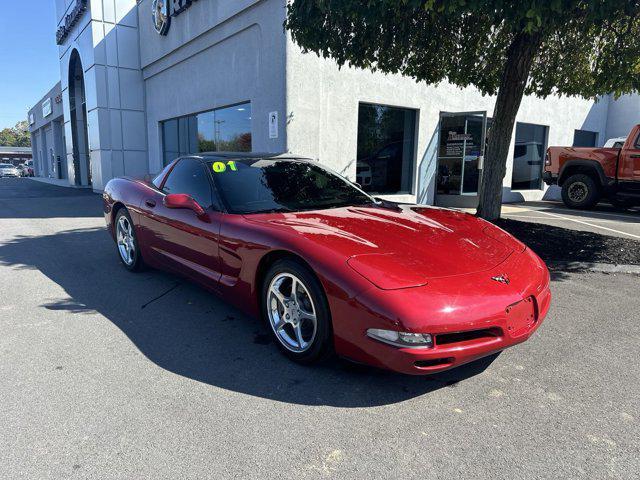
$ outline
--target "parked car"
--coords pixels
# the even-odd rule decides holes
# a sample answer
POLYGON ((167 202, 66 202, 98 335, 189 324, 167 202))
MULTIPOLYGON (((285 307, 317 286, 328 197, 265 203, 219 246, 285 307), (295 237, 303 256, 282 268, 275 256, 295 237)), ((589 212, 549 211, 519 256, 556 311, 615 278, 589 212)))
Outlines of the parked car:
POLYGON ((34 177, 34 169, 33 160, 29 160, 25 162, 25 164, 27 168, 27 172, 29 177, 34 177))
POLYGON ((622 148, 626 140, 626 137, 615 137, 617 138, 612 138, 607 140, 604 145, 604 148, 622 148))
POLYGON ((264 319, 277 345, 287 357, 302 363, 314 363, 335 353, 352 360, 409 374, 426 374, 449 369, 497 352, 527 340, 542 322, 550 306, 549 273, 544 263, 529 248, 499 228, 472 215, 453 210, 378 201, 347 180, 311 161, 291 156, 216 153, 176 159, 151 181, 121 178, 109 181, 103 195, 105 219, 120 260, 129 271, 139 271, 145 264, 180 274, 219 294, 242 310, 264 319))
POLYGON ((19 169, 20 177, 28 177, 29 175, 29 166, 28 168, 26 164, 21 164, 17 166, 18 171, 19 169))
MULTIPOLYGON (((512 189, 515 190, 527 189, 540 187, 539 172, 541 171, 544 160, 544 145, 535 141, 528 142, 516 142, 514 149, 514 157, 512 177, 512 189)), ((477 185, 479 179, 477 179, 475 185, 477 185)))
POLYGON ((570 208, 590 209, 603 199, 607 199, 616 206, 624 208, 640 204, 640 125, 636 125, 625 140, 621 148, 609 147, 596 148, 550 147, 547 151, 545 162, 544 179, 547 184, 556 184, 562 187, 562 200, 570 208))
POLYGON ((0 165, 0 177, 19 177, 21 174, 18 168, 12 164, 4 163, 0 165))
MULTIPOLYGON (((375 192, 384 192, 390 183, 396 185, 400 188, 402 176, 402 158, 405 146, 405 142, 399 141, 394 141, 375 151, 369 156, 362 158, 357 161, 357 167, 363 168, 368 165, 369 169, 364 171, 365 174, 363 180, 369 181, 364 190, 375 192)), ((366 184, 362 184, 364 188, 366 184)))

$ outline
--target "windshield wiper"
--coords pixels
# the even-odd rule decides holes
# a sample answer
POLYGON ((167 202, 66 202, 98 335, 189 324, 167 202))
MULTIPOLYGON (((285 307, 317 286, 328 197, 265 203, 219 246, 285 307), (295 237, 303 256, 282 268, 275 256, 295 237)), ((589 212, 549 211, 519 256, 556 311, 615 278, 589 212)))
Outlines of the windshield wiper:
POLYGON ((260 214, 263 213, 285 213, 292 212, 293 210, 286 207, 279 207, 275 208, 269 209, 255 211, 250 213, 260 214))

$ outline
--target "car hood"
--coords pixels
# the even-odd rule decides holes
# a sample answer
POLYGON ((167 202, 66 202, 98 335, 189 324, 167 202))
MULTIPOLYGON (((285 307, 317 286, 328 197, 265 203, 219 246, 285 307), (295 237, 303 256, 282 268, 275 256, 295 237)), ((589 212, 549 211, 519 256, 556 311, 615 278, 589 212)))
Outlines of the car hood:
POLYGON ((275 227, 288 230, 321 248, 327 249, 333 255, 342 255, 352 269, 378 287, 384 289, 397 289, 426 285, 430 279, 468 274, 491 269, 504 261, 519 246, 517 241, 501 230, 471 215, 452 210, 414 206, 400 206, 396 208, 372 207, 350 207, 304 212, 251 215, 250 220, 268 223, 275 227))

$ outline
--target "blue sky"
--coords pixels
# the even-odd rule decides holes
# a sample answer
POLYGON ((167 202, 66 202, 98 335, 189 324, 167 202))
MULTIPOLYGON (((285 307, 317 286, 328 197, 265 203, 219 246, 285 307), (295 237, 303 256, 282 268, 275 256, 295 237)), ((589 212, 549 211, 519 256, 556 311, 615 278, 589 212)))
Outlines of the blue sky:
POLYGON ((18 1, 0 0, 0 79, 0 129, 13 126, 19 121, 27 119, 27 110, 35 104, 59 79, 58 49, 55 43, 56 17, 54 0, 22 0, 18 1))

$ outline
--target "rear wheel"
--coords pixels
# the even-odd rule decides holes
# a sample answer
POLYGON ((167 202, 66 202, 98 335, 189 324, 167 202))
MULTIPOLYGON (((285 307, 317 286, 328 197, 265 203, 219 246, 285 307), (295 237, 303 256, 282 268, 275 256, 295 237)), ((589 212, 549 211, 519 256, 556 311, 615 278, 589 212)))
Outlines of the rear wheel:
POLYGON ((324 292, 320 283, 312 272, 300 262, 293 259, 284 259, 276 262, 266 274, 262 289, 262 312, 281 351, 292 360, 305 364, 318 363, 331 355, 333 348, 330 312, 324 292))
POLYGON ((588 175, 584 174, 573 174, 562 184, 562 199, 566 206, 573 209, 591 209, 596 205, 600 198, 600 191, 598 186, 594 179, 588 175))
POLYGON ((115 223, 116 232, 116 241, 119 258, 127 269, 131 271, 140 271, 144 265, 140 252, 133 223, 129 214, 125 207, 117 212, 115 223))

